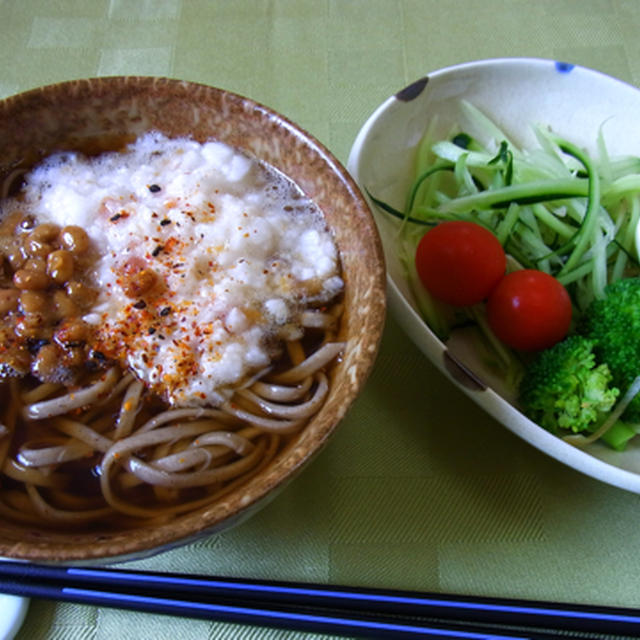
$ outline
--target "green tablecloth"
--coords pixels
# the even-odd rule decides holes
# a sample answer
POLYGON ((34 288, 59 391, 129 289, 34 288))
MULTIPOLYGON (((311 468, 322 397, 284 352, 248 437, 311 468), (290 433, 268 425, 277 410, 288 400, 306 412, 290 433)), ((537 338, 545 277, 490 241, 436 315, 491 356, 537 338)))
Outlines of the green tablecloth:
MULTIPOLYGON (((377 364, 365 389, 328 448, 288 489, 254 518, 236 528, 188 546, 138 562, 132 565, 149 569, 341 583, 640 606, 640 498, 582 476, 539 453, 492 420, 436 371, 389 317, 377 364)), ((344 163, 359 127, 382 99, 433 69, 473 59, 509 56, 549 57, 593 67, 640 85, 640 3, 636 0, 52 0, 0 0, 0 95, 4 96, 50 82, 99 75, 139 74, 169 76, 211 84, 241 93, 284 113, 324 142, 344 163)), ((19 640, 87 638, 278 638, 301 637, 292 633, 96 608, 33 601, 19 640)))

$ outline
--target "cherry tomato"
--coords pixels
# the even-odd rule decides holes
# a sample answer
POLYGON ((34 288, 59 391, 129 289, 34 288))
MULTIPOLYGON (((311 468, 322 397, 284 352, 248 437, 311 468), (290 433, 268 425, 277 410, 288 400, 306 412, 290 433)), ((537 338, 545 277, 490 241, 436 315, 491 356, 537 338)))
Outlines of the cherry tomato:
POLYGON ((516 349, 526 351, 538 351, 549 347, 563 339, 567 334, 571 323, 572 309, 570 298, 564 286, 554 277, 544 272, 530 269, 525 269, 506 274, 489 296, 486 307, 488 323, 496 336, 506 344, 516 349))
POLYGON ((506 267, 505 253, 499 241, 490 231, 478 224, 464 221, 449 221, 436 225, 423 236, 418 245, 416 253, 416 268, 423 286, 436 298, 455 306, 465 306, 477 304, 486 298, 504 275, 506 267))

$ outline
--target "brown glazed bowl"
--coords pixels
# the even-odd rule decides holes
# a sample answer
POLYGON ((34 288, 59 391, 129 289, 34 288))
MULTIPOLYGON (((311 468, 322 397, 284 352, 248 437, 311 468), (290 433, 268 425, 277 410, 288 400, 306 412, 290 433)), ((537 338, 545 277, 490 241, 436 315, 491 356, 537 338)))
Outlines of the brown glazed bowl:
POLYGON ((170 79, 141 77, 113 77, 68 82, 40 88, 0 101, 0 178, 5 176, 18 164, 31 164, 55 150, 78 147, 85 150, 92 139, 119 141, 153 129, 171 136, 190 136, 199 141, 214 138, 234 146, 275 167, 293 180, 321 208, 336 240, 342 262, 345 285, 345 308, 339 337, 347 343, 343 357, 331 371, 331 392, 324 406, 284 452, 245 485, 226 495, 222 500, 176 518, 167 524, 124 531, 59 532, 0 521, 0 556, 34 561, 77 564, 121 560, 140 557, 192 541, 196 537, 221 531, 251 515, 288 482, 322 449, 363 387, 377 354, 385 317, 385 267, 380 241, 370 210, 351 177, 326 148, 286 118, 249 99, 212 87, 170 79))

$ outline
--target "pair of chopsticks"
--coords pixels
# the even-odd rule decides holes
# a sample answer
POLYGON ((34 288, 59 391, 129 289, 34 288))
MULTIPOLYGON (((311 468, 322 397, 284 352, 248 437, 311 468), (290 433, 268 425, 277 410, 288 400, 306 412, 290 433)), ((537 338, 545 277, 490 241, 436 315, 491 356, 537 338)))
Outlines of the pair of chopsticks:
POLYGON ((90 568, 41 565, 0 560, 0 592, 21 596, 252 625, 363 638, 443 638, 471 640, 507 639, 515 640, 552 638, 572 632, 618 635, 640 635, 640 610, 531 601, 312 584, 137 571, 118 568, 90 568))

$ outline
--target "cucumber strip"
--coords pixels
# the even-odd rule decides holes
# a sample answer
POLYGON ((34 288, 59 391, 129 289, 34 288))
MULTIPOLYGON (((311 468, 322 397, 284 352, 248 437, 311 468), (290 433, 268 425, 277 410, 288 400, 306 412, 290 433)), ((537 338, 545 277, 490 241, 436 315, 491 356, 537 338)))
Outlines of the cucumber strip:
POLYGON ((560 237, 566 240, 567 239, 571 238, 575 231, 574 227, 563 222, 558 216, 553 214, 545 207, 543 203, 534 203, 532 206, 532 210, 539 222, 545 225, 560 237))
POLYGON ((595 441, 603 436, 619 419, 629 404, 640 391, 640 375, 633 380, 633 381, 623 397, 619 400, 600 427, 588 436, 576 434, 566 436, 562 439, 577 447, 584 446, 595 441))
POLYGON ((534 231, 527 229, 521 233, 520 240, 523 245, 527 247, 530 258, 538 269, 551 273, 549 262, 551 259, 549 256, 549 248, 534 231))
POLYGON ((509 206, 513 202, 520 204, 531 204, 577 197, 587 197, 589 190, 588 182, 578 179, 568 179, 570 180, 541 181, 524 184, 516 184, 492 191, 487 191, 474 195, 457 198, 439 206, 438 209, 443 212, 452 213, 468 211, 473 209, 502 208, 509 206))
POLYGON ((613 176, 611 162, 607 147, 606 146, 603 134, 603 128, 601 124, 598 130, 596 141, 598 152, 598 169, 601 180, 604 184, 612 182, 613 176))
POLYGON ((484 138, 483 142, 487 144, 491 141, 495 142, 505 140, 511 147, 515 146, 506 133, 501 129, 489 118, 471 103, 465 100, 460 100, 460 107, 463 115, 469 122, 473 134, 476 139, 484 138))
POLYGON ((608 244, 604 238, 602 238, 594 244, 592 253, 593 253, 592 263, 593 265, 591 276, 594 297, 600 299, 604 298, 604 291, 607 284, 607 256, 606 251, 608 244))
MULTIPOLYGON (((592 258, 588 258, 572 270, 562 275, 559 274, 555 276, 562 284, 566 286, 589 276, 593 269, 592 258)), ((608 259, 616 252, 618 248, 614 243, 610 243, 606 249, 606 255, 608 259)))
POLYGON ((634 194, 630 200, 630 209, 626 226, 621 231, 621 237, 619 241, 619 245, 620 250, 617 254, 615 262, 611 270, 610 281, 614 282, 622 277, 630 259, 635 239, 636 228, 640 220, 640 195, 634 194))
POLYGON ((402 263, 406 271, 408 284, 417 306, 419 312, 424 320, 439 339, 446 340, 451 332, 448 324, 439 308, 440 304, 429 293, 423 286, 418 275, 415 265, 414 255, 405 253, 402 263))
POLYGON ((462 154, 455 163, 454 171, 454 175, 458 183, 461 192, 469 194, 474 194, 479 192, 479 188, 474 181, 466 165, 466 160, 468 156, 466 154, 462 154))
POLYGON ((609 430, 602 434, 601 439, 603 441, 616 451, 623 451, 626 447, 627 443, 636 435, 636 431, 630 426, 618 420, 609 430))
POLYGON ((540 167, 544 166, 548 170, 567 177, 575 177, 581 174, 582 166, 574 157, 569 157, 563 153, 557 143, 557 136, 547 128, 536 126, 534 130, 536 137, 541 147, 540 152, 536 154, 536 162, 540 167))
POLYGON ((447 161, 451 163, 455 163, 465 154, 468 158, 468 165, 475 168, 487 168, 494 155, 489 153, 477 151, 470 151, 448 140, 435 143, 432 147, 432 151, 440 160, 447 161))
POLYGON ((604 206, 610 206, 624 197, 636 193, 640 193, 640 174, 633 174, 620 177, 613 181, 603 193, 602 196, 602 202, 604 206))
POLYGON ((506 245, 519 219, 520 213, 520 207, 517 203, 513 203, 508 206, 507 212, 503 219, 499 223, 496 229, 496 235, 498 239, 503 246, 506 245))
POLYGON ((419 142, 416 151, 414 177, 421 174, 434 164, 435 158, 432 152, 431 147, 434 137, 434 132, 439 128, 439 116, 436 114, 429 119, 426 129, 419 142))
POLYGON ((409 195, 406 207, 406 211, 410 214, 413 210, 414 206, 419 189, 428 178, 441 171, 453 171, 453 166, 449 162, 435 165, 424 171, 423 171, 413 183, 410 189, 409 195))
POLYGON ((627 175, 640 173, 640 158, 636 156, 628 156, 624 157, 610 159, 609 164, 613 183, 618 179, 627 175))
POLYGON ((508 371, 513 367, 514 358, 508 347, 505 346, 495 335, 489 326, 484 312, 477 305, 469 308, 469 312, 475 321, 484 337, 486 338, 488 343, 500 360, 503 368, 508 371))
POLYGON ((409 217, 404 213, 394 208, 390 205, 372 195, 369 190, 365 188, 365 190, 369 198, 381 209, 386 212, 403 221, 411 222, 412 223, 427 226, 433 226, 434 223, 426 220, 409 217))
POLYGON ((587 210, 582 224, 577 233, 574 249, 569 256, 564 266, 559 273, 561 274, 573 268, 582 256, 588 244, 593 238, 593 232, 598 220, 598 213, 600 206, 600 191, 599 178, 594 169, 590 158, 570 142, 557 138, 556 142, 562 151, 575 158, 583 164, 588 176, 588 199, 587 210))

